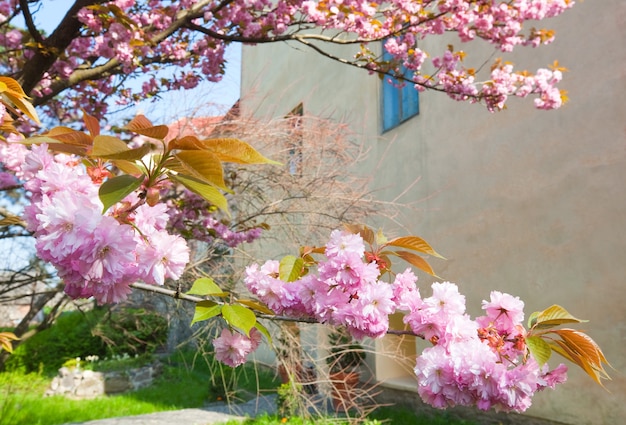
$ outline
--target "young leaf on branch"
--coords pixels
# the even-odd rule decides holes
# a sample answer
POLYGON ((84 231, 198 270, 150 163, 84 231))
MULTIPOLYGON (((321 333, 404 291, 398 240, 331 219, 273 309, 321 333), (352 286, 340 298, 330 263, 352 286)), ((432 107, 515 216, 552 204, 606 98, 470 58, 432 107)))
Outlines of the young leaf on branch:
POLYGON ((229 304, 222 306, 222 316, 229 325, 241 330, 248 336, 250 331, 257 323, 256 315, 248 308, 238 304, 228 305, 229 304))
POLYGON ((296 280, 303 275, 304 267, 304 261, 302 258, 289 255, 283 258, 280 262, 279 267, 279 279, 280 279, 286 282, 291 282, 296 280))
POLYGON ((208 320, 221 314, 223 305, 209 300, 204 300, 196 303, 195 307, 194 316, 191 322, 191 326, 196 322, 208 320))
POLYGON ((541 366, 551 356, 545 352, 549 349, 557 353, 580 367, 597 383, 603 387, 602 380, 611 378, 604 368, 603 364, 610 365, 597 343, 583 331, 566 328, 553 329, 563 324, 582 323, 587 321, 579 319, 570 314, 566 309, 558 305, 553 305, 540 312, 535 312, 531 314, 528 320, 529 331, 526 340, 529 351, 541 366))
POLYGON ((164 125, 159 125, 155 126, 143 115, 139 114, 132 119, 125 127, 125 129, 144 136, 155 139, 162 140, 166 138, 170 129, 164 125))
POLYGON ((126 174, 114 177, 107 180, 100 186, 99 193, 99 197, 103 205, 103 212, 106 212, 110 207, 124 199, 128 195, 136 190, 143 183, 144 179, 141 177, 136 177, 126 174))
POLYGON ((223 297, 229 295, 221 289, 214 281, 211 277, 203 277, 195 280, 190 290, 185 294, 191 295, 212 296, 223 297))

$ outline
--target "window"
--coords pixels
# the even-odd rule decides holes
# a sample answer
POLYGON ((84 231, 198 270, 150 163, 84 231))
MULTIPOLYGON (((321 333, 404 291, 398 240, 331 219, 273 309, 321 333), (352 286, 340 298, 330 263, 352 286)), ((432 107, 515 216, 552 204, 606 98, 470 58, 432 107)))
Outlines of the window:
MULTIPOLYGON (((419 93, 412 84, 408 83, 402 87, 398 87, 399 83, 397 79, 385 76, 383 80, 382 95, 382 106, 383 132, 395 127, 412 117, 419 114, 419 93)), ((387 60, 391 59, 391 55, 384 50, 383 59, 387 60)))
POLYGON ((293 109, 286 117, 289 121, 290 128, 288 159, 288 167, 290 175, 295 175, 302 176, 302 130, 303 104, 301 103, 293 109))

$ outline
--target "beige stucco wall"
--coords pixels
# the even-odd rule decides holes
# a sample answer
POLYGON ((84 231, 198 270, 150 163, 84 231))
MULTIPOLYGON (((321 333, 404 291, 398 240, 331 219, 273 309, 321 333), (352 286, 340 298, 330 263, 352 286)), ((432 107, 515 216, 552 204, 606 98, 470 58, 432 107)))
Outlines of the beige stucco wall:
MULTIPOLYGON (((626 2, 622 0, 588 0, 546 25, 557 30, 557 40, 552 46, 526 50, 512 59, 530 69, 548 64, 556 59, 569 69, 561 88, 568 90, 571 101, 558 111, 535 111, 530 100, 511 102, 508 110, 491 115, 481 106, 457 103, 438 93, 423 93, 420 99, 420 116, 381 136, 378 103, 380 86, 378 79, 304 51, 302 47, 283 45, 245 47, 243 57, 242 94, 244 110, 260 116, 282 116, 302 101, 306 112, 348 121, 371 148, 369 163, 360 171, 376 175, 373 185, 382 199, 392 200, 417 178, 421 178, 402 200, 409 202, 419 200, 418 209, 408 209, 401 221, 407 230, 427 238, 449 260, 432 262, 441 277, 459 284, 472 314, 479 313, 480 302, 495 288, 525 299, 527 314, 558 302, 576 316, 591 320, 584 327, 601 346, 614 368, 607 392, 572 365, 568 382, 555 390, 538 393, 529 414, 573 424, 620 424, 626 417, 626 307, 626 115, 626 2)), ((406 231, 390 226, 389 232, 398 234, 406 231)))

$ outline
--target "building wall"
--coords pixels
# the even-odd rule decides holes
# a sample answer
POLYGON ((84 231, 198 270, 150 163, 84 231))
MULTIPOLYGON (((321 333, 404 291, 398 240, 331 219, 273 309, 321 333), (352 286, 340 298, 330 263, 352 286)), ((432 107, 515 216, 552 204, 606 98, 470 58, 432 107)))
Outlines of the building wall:
MULTIPOLYGON (((489 297, 490 290, 504 291, 520 297, 526 302, 526 314, 558 303, 577 316, 591 321, 582 327, 599 343, 615 370, 609 370, 613 378, 603 390, 574 365, 570 367, 569 381, 556 390, 538 393, 528 414, 570 424, 616 424, 626 417, 625 343, 626 209, 626 111, 623 96, 626 91, 626 4, 623 0, 581 1, 570 11, 544 25, 557 30, 557 40, 551 46, 525 50, 507 59, 531 69, 552 63, 555 58, 569 70, 561 87, 569 92, 570 102, 558 111, 535 111, 531 100, 512 101, 507 110, 490 115, 482 106, 457 103, 438 93, 420 94, 420 115, 381 136, 379 106, 380 80, 297 47, 283 44, 243 47, 242 111, 262 117, 283 116, 302 101, 306 112, 349 122, 370 149, 370 160, 357 172, 374 174, 373 186, 382 200, 393 200, 418 179, 420 180, 399 200, 418 203, 400 218, 401 227, 387 223, 384 230, 393 235, 416 233, 431 242, 448 260, 432 262, 441 278, 458 283, 472 315, 479 313, 480 301, 489 297)), ((488 60, 493 50, 470 45, 467 50, 478 48, 488 60)), ((420 275, 420 286, 428 286, 429 279, 420 275)))

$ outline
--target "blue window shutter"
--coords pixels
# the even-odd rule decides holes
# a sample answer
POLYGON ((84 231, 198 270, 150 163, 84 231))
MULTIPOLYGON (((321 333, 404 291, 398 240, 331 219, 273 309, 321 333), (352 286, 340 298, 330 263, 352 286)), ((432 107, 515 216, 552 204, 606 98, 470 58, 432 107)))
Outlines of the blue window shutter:
POLYGON ((407 83, 402 89, 402 120, 407 119, 415 115, 419 114, 419 93, 413 84, 407 83))
MULTIPOLYGON (((419 93, 411 83, 407 83, 402 87, 398 87, 398 81, 394 78, 390 78, 386 76, 383 80, 382 95, 382 109, 383 131, 386 131, 398 125, 402 122, 414 116, 419 114, 419 93)), ((391 56, 384 48, 384 41, 383 43, 383 60, 390 60, 391 56)))
POLYGON ((391 83, 387 77, 386 77, 383 83, 383 130, 387 130, 396 126, 400 123, 402 114, 401 107, 400 90, 393 84, 398 84, 394 78, 391 83))

